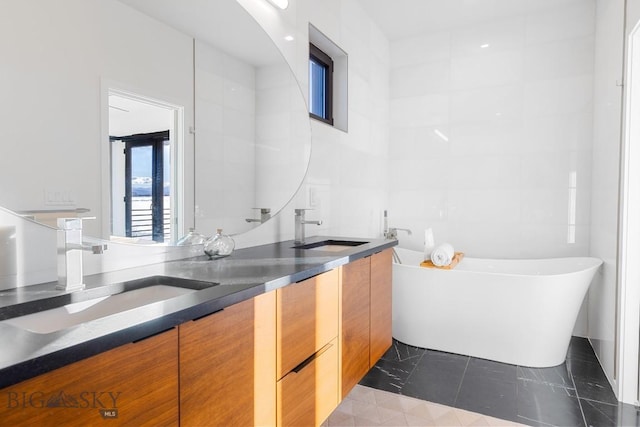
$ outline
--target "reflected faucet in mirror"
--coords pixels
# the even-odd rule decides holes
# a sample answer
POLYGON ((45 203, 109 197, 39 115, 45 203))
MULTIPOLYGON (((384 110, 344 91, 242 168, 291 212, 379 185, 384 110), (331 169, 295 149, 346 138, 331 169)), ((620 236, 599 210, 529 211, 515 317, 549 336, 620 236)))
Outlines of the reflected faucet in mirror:
POLYGON ((259 210, 260 210, 260 215, 261 215, 259 219, 249 218, 246 219, 246 222, 250 223, 252 222, 256 222, 263 223, 269 219, 271 218, 271 209, 269 208, 254 208, 252 209, 259 210))

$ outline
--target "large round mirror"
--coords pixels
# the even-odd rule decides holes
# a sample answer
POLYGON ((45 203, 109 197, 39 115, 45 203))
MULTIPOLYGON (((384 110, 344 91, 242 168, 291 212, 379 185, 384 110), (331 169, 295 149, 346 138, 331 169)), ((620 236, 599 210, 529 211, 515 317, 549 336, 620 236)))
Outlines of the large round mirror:
POLYGON ((292 197, 304 178, 310 155, 310 130, 305 103, 295 77, 273 42, 236 0, 97 0, 89 2, 78 0, 14 0, 0 17, 0 92, 4 101, 0 107, 0 119, 4 132, 0 178, 5 184, 0 194, 0 205, 51 226, 59 217, 86 216, 97 218, 85 224, 85 233, 99 238, 150 244, 172 244, 191 228, 210 236, 219 228, 230 234, 245 232, 272 218, 292 197))

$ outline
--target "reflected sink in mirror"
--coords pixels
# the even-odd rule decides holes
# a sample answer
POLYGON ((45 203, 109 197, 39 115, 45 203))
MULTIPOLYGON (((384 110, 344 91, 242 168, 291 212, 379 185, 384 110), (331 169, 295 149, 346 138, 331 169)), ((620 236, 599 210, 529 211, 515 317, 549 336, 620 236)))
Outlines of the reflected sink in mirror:
POLYGON ((202 289, 218 285, 214 283, 202 282, 177 279, 161 276, 152 277, 128 282, 121 286, 110 286, 77 292, 80 301, 64 304, 50 309, 36 312, 5 320, 0 323, 7 324, 35 333, 46 334, 63 330, 80 324, 156 303, 170 300, 174 298, 194 293, 202 289), (99 294, 103 288, 105 295, 83 300, 83 293, 98 291, 99 294))
POLYGON ((331 252, 339 252, 347 250, 352 248, 358 246, 369 243, 365 241, 334 240, 333 240, 328 240, 295 246, 293 247, 296 249, 300 249, 320 251, 331 252))

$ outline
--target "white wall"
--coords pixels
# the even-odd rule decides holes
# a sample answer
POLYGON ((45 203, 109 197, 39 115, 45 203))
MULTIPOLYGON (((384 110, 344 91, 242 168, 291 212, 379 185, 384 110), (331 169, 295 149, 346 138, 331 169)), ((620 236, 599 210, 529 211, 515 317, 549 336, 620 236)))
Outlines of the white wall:
POLYGON ((436 243, 447 241, 470 256, 511 258, 586 255, 589 249, 592 119, 592 101, 595 1, 578 0, 547 9, 393 41, 391 47, 390 217, 395 225, 411 228, 415 233, 411 238, 401 237, 401 245, 422 249, 424 228, 433 227, 436 243))
POLYGON ((329 1, 303 0, 290 1, 289 9, 281 11, 264 2, 237 0, 268 33, 282 52, 294 71, 306 99, 308 95, 308 27, 309 21, 348 54, 349 78, 348 84, 349 118, 348 132, 343 132, 311 119, 312 146, 310 163, 304 185, 278 218, 253 231, 236 237, 239 247, 293 238, 294 219, 293 208, 313 208, 307 214, 307 219, 323 219, 323 226, 307 225, 307 235, 380 236, 382 231, 382 212, 387 207, 388 169, 387 153, 388 147, 389 99, 388 89, 389 69, 389 49, 387 40, 377 26, 368 17, 356 0, 333 0, 329 1), (284 35, 294 35, 295 41, 285 41, 284 35))
POLYGON ((606 374, 616 390, 615 358, 616 354, 616 306, 617 302, 616 277, 618 246, 618 187, 621 126, 622 67, 623 51, 624 0, 598 0, 596 4, 596 28, 595 51, 593 146, 592 191, 590 238, 590 255, 600 258, 605 262, 593 281, 588 294, 588 336, 606 374))

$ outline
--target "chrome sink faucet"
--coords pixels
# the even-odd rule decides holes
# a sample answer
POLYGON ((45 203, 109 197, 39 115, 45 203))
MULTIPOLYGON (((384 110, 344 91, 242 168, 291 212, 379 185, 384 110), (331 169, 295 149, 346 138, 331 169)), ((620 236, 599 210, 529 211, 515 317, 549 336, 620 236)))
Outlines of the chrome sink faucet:
POLYGON ((105 245, 83 245, 82 234, 82 221, 88 219, 95 219, 95 217, 85 217, 83 218, 58 218, 57 223, 58 228, 57 233, 57 253, 58 275, 58 283, 55 289, 70 291, 82 289, 85 287, 83 280, 83 271, 82 252, 85 250, 91 251, 95 254, 101 254, 108 247, 105 245))
POLYGON ((305 239, 305 224, 309 224, 322 225, 322 220, 309 221, 305 220, 305 211, 309 209, 295 209, 295 234, 294 243, 299 244, 304 243, 305 239))

